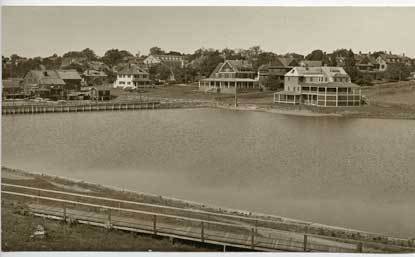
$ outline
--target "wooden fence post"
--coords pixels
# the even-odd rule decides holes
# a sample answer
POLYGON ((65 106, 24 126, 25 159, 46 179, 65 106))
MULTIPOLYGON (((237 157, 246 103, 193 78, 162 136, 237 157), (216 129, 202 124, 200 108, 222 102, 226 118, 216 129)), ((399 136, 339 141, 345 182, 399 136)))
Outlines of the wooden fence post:
POLYGON ((157 235, 157 215, 153 215, 153 229, 154 235, 157 235))
POLYGON ((201 225, 201 242, 204 242, 205 241, 204 234, 204 223, 202 220, 201 225))
POLYGON ((361 242, 357 244, 357 252, 362 253, 363 251, 363 243, 361 242))
POLYGON ((304 240, 303 251, 306 252, 307 252, 307 245, 308 237, 305 233, 304 235, 304 240))
POLYGON ((108 228, 111 228, 111 209, 108 209, 108 228))
POLYGON ((254 249, 255 239, 255 230, 253 227, 251 230, 251 249, 254 249))
POLYGON ((63 221, 66 222, 67 212, 66 205, 67 204, 63 203, 63 221))

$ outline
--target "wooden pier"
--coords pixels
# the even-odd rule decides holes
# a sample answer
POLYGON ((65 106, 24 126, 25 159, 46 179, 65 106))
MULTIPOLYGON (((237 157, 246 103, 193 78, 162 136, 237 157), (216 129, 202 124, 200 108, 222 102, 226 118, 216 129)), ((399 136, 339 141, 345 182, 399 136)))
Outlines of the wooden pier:
POLYGON ((131 101, 127 102, 79 102, 57 103, 2 103, 2 115, 17 114, 29 114, 44 113, 67 112, 79 112, 102 111, 112 111, 131 110, 152 109, 156 109, 160 107, 160 101, 131 101))

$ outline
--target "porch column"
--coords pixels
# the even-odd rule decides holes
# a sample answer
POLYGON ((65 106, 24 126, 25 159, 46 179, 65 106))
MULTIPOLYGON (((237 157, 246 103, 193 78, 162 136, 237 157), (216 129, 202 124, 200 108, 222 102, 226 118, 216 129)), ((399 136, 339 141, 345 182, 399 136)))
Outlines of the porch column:
POLYGON ((338 107, 338 87, 336 87, 336 107, 338 107))
POLYGON ((347 88, 347 89, 346 93, 347 91, 346 98, 347 102, 347 106, 350 106, 349 101, 349 88, 347 88))
POLYGON ((327 106, 327 87, 325 87, 325 101, 324 106, 327 106))

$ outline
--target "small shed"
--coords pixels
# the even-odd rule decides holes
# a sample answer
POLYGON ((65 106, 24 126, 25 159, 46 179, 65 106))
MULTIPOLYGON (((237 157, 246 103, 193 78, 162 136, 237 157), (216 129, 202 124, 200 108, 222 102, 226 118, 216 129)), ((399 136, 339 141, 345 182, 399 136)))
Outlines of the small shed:
POLYGON ((15 99, 24 98, 25 96, 22 83, 23 79, 21 78, 11 78, 2 81, 2 98, 5 99, 15 99))
POLYGON ((107 85, 103 85, 99 86, 94 86, 90 88, 90 98, 91 100, 100 101, 107 101, 111 99, 111 87, 107 85))

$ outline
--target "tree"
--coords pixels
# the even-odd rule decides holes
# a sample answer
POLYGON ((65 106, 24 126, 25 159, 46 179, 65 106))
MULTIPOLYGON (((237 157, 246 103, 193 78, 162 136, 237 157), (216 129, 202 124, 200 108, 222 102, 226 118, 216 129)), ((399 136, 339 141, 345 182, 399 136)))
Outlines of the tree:
POLYGON ((12 63, 16 63, 17 59, 18 60, 23 58, 21 57, 16 54, 12 54, 10 57, 10 59, 12 63))
POLYGON ((306 60, 317 61, 323 61, 324 57, 324 54, 322 50, 313 50, 310 54, 306 56, 306 60))
POLYGON ((270 52, 263 52, 259 54, 255 60, 253 60, 253 68, 256 69, 262 65, 264 64, 268 64, 273 62, 276 56, 274 53, 270 52))
POLYGON ((379 57, 381 55, 386 53, 383 51, 376 51, 374 52, 373 52, 372 56, 375 58, 379 57))
POLYGON ((97 60, 97 56, 94 51, 88 48, 85 49, 81 51, 81 55, 82 57, 86 57, 88 61, 92 61, 97 60))
POLYGON ((384 77, 390 80, 402 80, 408 78, 410 74, 410 68, 406 65, 402 63, 395 63, 391 64, 388 64, 387 68, 384 75, 386 76, 384 77))
POLYGON ((223 48, 225 49, 222 49, 221 54, 225 59, 232 59, 232 56, 236 55, 235 54, 235 50, 227 48, 223 48))
POLYGON ((353 51, 350 48, 347 52, 347 56, 345 58, 345 64, 344 69, 348 74, 350 77, 352 82, 355 82, 359 77, 359 72, 355 65, 355 60, 353 51))
POLYGON ((191 64, 190 67, 193 71, 193 72, 198 74, 202 76, 209 76, 212 71, 213 71, 218 64, 224 61, 224 59, 222 55, 218 50, 201 48, 201 49, 196 50, 193 55, 190 55, 191 64))
POLYGON ((150 51, 150 55, 156 55, 165 54, 165 52, 159 47, 155 47, 157 46, 150 48, 149 53, 150 51))
POLYGON ((131 53, 125 50, 121 50, 121 51, 117 49, 111 49, 107 51, 106 51, 103 57, 102 56, 102 61, 106 64, 111 67, 113 67, 122 62, 123 58, 125 57, 129 57, 133 56, 131 53))
POLYGON ((254 47, 250 47, 248 50, 248 56, 252 58, 253 57, 258 57, 259 54, 263 52, 262 51, 260 47, 261 46, 252 46, 254 47))
POLYGON ((348 56, 349 52, 349 50, 342 48, 344 49, 338 49, 334 51, 333 51, 332 55, 336 57, 344 57, 348 56))
POLYGON ((166 54, 171 55, 182 55, 182 53, 175 51, 170 51, 166 54))

